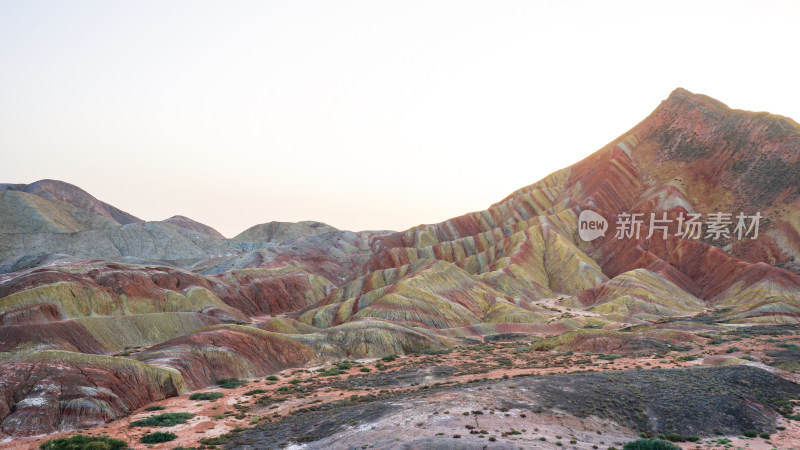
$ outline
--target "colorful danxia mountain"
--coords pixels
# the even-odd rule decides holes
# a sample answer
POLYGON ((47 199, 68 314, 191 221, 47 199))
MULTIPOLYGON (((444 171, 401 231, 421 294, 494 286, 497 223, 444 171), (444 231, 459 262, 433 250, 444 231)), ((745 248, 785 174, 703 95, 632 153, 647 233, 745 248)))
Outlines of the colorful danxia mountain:
POLYGON ((484 210, 403 231, 343 231, 317 221, 257 224, 229 240, 212 228, 181 215, 149 223, 99 200, 76 186, 56 180, 0 185, 0 448, 398 448, 710 448, 724 445, 757 448, 800 448, 800 179, 800 125, 787 117, 732 109, 712 98, 678 88, 639 124, 587 158, 519 190, 484 210), (580 237, 586 210, 607 224, 594 240, 580 237), (685 233, 690 217, 700 224, 699 234, 685 233))

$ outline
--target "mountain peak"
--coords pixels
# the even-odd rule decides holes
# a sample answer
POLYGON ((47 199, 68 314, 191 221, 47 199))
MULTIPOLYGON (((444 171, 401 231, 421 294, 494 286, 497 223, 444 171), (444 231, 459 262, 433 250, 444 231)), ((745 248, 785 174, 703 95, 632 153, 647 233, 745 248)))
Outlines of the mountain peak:
POLYGON ((43 179, 30 184, 0 184, 0 190, 8 190, 19 191, 39 196, 47 199, 60 201, 91 213, 109 218, 122 225, 133 223, 142 222, 139 218, 99 200, 79 187, 62 181, 50 179, 43 179))
POLYGON ((176 215, 162 221, 167 223, 180 227, 213 237, 217 238, 224 239, 223 235, 213 228, 182 215, 176 215))
POLYGON ((665 109, 684 108, 695 109, 699 108, 709 112, 715 112, 720 113, 731 110, 726 104, 706 95, 694 93, 684 88, 678 87, 671 92, 667 99, 663 101, 656 110, 665 109))

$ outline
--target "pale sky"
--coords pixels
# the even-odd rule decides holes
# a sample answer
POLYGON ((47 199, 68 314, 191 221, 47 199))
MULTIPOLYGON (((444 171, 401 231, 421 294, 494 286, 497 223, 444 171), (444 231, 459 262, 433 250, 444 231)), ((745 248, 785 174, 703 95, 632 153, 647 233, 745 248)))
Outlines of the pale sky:
POLYGON ((230 237, 259 222, 317 220, 345 229, 404 229, 485 208, 516 190, 589 155, 645 118, 676 86, 709 95, 735 108, 772 112, 800 120, 800 2, 786 1, 401 1, 72 1, 0 0, 0 182, 27 183, 48 177, 76 184, 99 198, 148 221, 180 214, 208 224, 230 237))

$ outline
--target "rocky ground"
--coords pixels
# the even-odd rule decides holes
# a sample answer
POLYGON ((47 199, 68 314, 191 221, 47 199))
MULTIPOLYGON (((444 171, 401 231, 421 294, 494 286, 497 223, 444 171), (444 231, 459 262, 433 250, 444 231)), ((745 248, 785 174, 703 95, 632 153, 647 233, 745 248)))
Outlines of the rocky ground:
MULTIPOLYGON (((698 442, 678 442, 684 448, 795 448, 800 440, 800 420, 800 390, 798 374, 780 368, 796 362, 799 341, 793 327, 757 327, 721 334, 697 336, 697 342, 654 352, 606 353, 540 348, 549 341, 524 338, 496 340, 446 351, 392 358, 343 362, 326 366, 287 370, 273 376, 201 391, 221 393, 222 397, 212 401, 193 400, 186 394, 157 402, 121 420, 85 431, 89 435, 106 434, 126 441, 132 448, 278 448, 282 447, 325 448, 620 448, 624 443, 648 434, 684 439, 700 438, 698 442), (192 413, 186 423, 163 428, 130 426, 135 421, 162 413, 192 413), (139 442, 142 436, 155 430, 176 433, 177 440, 149 446, 139 442), (767 434, 750 438, 743 436, 749 430, 767 434)), ((73 435, 65 433, 46 437, 5 440, 0 448, 35 448, 48 439, 73 435)), ((578 339, 558 345, 576 345, 578 339)))

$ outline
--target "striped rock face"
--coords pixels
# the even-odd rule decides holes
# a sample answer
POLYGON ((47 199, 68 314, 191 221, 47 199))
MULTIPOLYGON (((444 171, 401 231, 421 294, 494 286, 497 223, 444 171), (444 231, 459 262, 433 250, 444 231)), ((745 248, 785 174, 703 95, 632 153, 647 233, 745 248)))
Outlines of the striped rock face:
POLYGON ((656 351, 693 340, 696 332, 743 324, 797 324, 800 314, 800 125, 785 117, 734 110, 713 99, 678 89, 641 123, 584 160, 517 191, 487 209, 404 231, 345 232, 317 222, 261 224, 229 240, 211 228, 180 215, 161 222, 143 222, 66 183, 47 181, 26 185, 0 185, 0 432, 18 437, 83 427, 114 420, 147 403, 213 384, 219 379, 257 377, 285 369, 349 358, 376 358, 391 354, 437 351, 490 336, 525 335, 543 338, 540 349, 597 352, 656 351), (731 236, 685 235, 677 218, 730 212, 731 236), (758 234, 739 238, 733 230, 736 214, 760 217, 758 234), (638 235, 619 227, 630 217, 644 217, 638 235))

